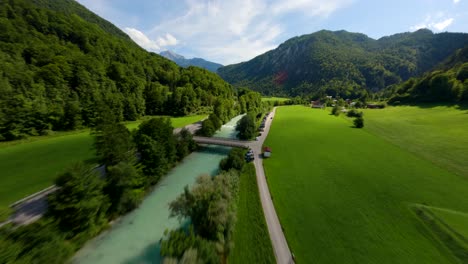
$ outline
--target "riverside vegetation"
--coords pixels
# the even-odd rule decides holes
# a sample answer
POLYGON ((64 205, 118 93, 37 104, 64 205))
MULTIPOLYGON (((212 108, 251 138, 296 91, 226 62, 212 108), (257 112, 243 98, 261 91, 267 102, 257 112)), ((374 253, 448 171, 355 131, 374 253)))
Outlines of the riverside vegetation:
POLYGON ((0 239, 2 246, 0 262, 4 263, 27 262, 44 262, 63 263, 89 239, 95 236, 108 226, 109 221, 135 208, 154 184, 172 167, 186 155, 194 149, 196 145, 191 138, 191 134, 184 130, 178 135, 174 135, 170 120, 166 118, 156 118, 143 122, 133 135, 123 124, 117 122, 118 118, 109 111, 102 111, 103 115, 99 120, 99 126, 95 127, 93 131, 97 156, 100 162, 105 165, 106 177, 101 177, 88 165, 81 163, 75 164, 57 178, 55 184, 61 188, 49 196, 49 210, 44 218, 28 226, 15 228, 7 226, 0 230, 0 239), (138 163, 135 157, 137 148, 140 154, 138 163))
POLYGON ((190 263, 225 263, 228 259, 238 263, 270 263, 274 263, 274 256, 262 210, 256 183, 255 170, 252 164, 246 163, 244 158, 246 150, 233 148, 228 157, 220 162, 221 172, 216 176, 203 175, 198 178, 195 185, 190 188, 187 186, 182 194, 170 204, 171 215, 180 219, 190 218, 191 222, 190 227, 166 232, 166 237, 161 244, 161 254, 166 257, 165 263, 177 263, 177 261, 193 261, 190 263))
MULTIPOLYGON (((90 133, 89 129, 84 130, 65 132, 54 135, 46 136, 32 137, 23 141, 13 141, 0 143, 0 169, 3 173, 0 182, 0 207, 7 208, 8 205, 18 200, 43 189, 53 184, 55 177, 65 168, 72 165, 75 161, 83 161, 91 166, 98 165, 98 161, 93 146, 93 137, 90 133)), ((171 118, 171 123, 173 127, 179 128, 203 119, 205 115, 197 115, 195 116, 171 118)), ((137 121, 124 124, 128 129, 136 129, 142 121, 137 121)))

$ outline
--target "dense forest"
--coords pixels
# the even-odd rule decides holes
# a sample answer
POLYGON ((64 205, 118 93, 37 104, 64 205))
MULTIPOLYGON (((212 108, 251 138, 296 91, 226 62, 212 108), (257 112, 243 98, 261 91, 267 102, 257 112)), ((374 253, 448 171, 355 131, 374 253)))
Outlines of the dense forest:
POLYGON ((194 67, 180 68, 174 63, 156 54, 145 51, 136 44, 124 33, 110 23, 100 18, 73 0, 54 1, 50 0, 10 0, 0 2, 0 141, 18 139, 30 135, 44 135, 56 130, 71 130, 85 126, 94 126, 97 115, 103 104, 117 114, 119 120, 135 120, 144 115, 168 115, 179 116, 199 112, 211 112, 214 105, 231 108, 234 104, 234 89, 217 75, 206 70, 194 67))
POLYGON ((236 86, 248 86, 267 95, 312 96, 319 98, 325 95, 340 96, 346 98, 357 98, 420 75, 434 68, 457 50, 468 44, 468 34, 460 33, 443 33, 435 34, 425 28, 412 33, 402 33, 375 40, 363 34, 340 31, 335 32, 324 30, 312 34, 295 37, 286 41, 277 48, 246 62, 220 68, 218 72, 224 79, 236 86))
POLYGON ((427 73, 417 78, 412 78, 401 84, 392 86, 382 91, 383 97, 389 98, 389 103, 396 105, 400 104, 432 102, 436 102, 455 103, 463 101, 468 101, 468 46, 457 51, 435 70, 427 73))

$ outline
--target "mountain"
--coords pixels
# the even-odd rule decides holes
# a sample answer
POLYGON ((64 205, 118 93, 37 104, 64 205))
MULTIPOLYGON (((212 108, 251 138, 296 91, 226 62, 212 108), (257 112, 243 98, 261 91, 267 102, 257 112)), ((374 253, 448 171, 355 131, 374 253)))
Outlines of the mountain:
POLYGON ((438 66, 436 70, 426 73, 422 76, 417 78, 412 78, 405 82, 399 85, 392 86, 381 92, 384 97, 390 97, 389 104, 401 104, 427 102, 445 102, 455 103, 464 101, 468 101, 468 47, 458 50, 443 63, 438 66))
POLYGON ((181 68, 171 61, 157 54, 148 52, 137 45, 123 32, 109 22, 94 14, 74 0, 11 0, 0 2, 0 141, 17 139, 32 135, 43 135, 55 130, 70 130, 82 127, 93 126, 101 113, 106 112, 114 114, 118 120, 135 120, 144 115, 184 115, 206 109, 211 109, 215 103, 222 108, 234 100, 232 87, 216 74, 196 67, 181 68))
POLYGON ((468 44, 468 34, 460 33, 443 33, 435 34, 429 30, 424 29, 411 33, 401 33, 375 40, 363 34, 344 31, 330 31, 324 30, 311 34, 292 38, 283 43, 277 48, 260 55, 249 61, 220 68, 218 72, 225 80, 236 86, 247 86, 268 95, 311 95, 320 96, 325 94, 346 97, 360 97, 371 91, 378 91, 390 85, 396 84, 432 69, 457 50, 468 44))
POLYGON ((213 72, 217 72, 218 68, 222 67, 223 65, 205 60, 201 58, 197 58, 187 59, 183 56, 168 50, 160 53, 160 55, 177 63, 179 66, 184 67, 194 66, 203 68, 213 72))

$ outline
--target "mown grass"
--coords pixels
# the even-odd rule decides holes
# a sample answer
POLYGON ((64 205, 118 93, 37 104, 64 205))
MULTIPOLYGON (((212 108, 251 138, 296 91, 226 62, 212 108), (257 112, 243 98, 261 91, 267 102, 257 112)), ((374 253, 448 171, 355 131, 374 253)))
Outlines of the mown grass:
POLYGON ((229 263, 237 263, 241 264, 248 263, 275 263, 275 259, 262 208, 258 191, 255 168, 252 163, 245 165, 240 177, 240 188, 237 206, 237 220, 234 235, 234 248, 229 257, 229 263))
POLYGON ((468 110, 461 110, 456 106, 424 106, 420 107, 416 106, 400 106, 398 107, 388 107, 380 110, 372 109, 368 109, 364 111, 364 115, 366 130, 384 138, 404 149, 416 154, 429 160, 434 163, 460 175, 468 177, 468 110))
POLYGON ((261 100, 266 102, 270 101, 275 102, 275 101, 282 102, 289 100, 289 98, 277 97, 262 97, 262 99, 261 100))
POLYGON ((354 129, 350 121, 329 115, 329 111, 312 109, 300 106, 278 108, 266 144, 272 148, 272 157, 264 162, 271 194, 288 242, 299 263, 453 263, 454 258, 428 235, 421 222, 409 208, 410 204, 417 203, 464 212, 468 212, 468 183, 467 179, 447 171, 422 158, 411 153, 364 129, 354 129))
POLYGON ((436 243, 439 242, 441 250, 446 252, 448 258, 452 258, 454 263, 468 263, 468 237, 463 236, 452 224, 457 225, 463 229, 466 228, 467 222, 466 214, 450 210, 449 210, 421 205, 413 205, 412 208, 431 234, 436 243))
POLYGON ((435 215, 441 219, 458 233, 462 236, 466 238, 467 242, 466 242, 468 246, 468 213, 459 212, 442 208, 436 208, 432 207, 431 210, 435 215))
MULTIPOLYGON (((95 152, 93 148, 93 138, 90 134, 89 130, 83 130, 76 133, 60 133, 55 136, 37 137, 26 141, 0 144, 0 207, 5 207, 14 202, 26 196, 36 192, 51 185, 58 174, 74 162, 79 161, 95 162, 95 152)), ((174 127, 181 127, 195 122, 204 118, 206 116, 188 116, 190 117, 171 118, 174 127)), ((136 128, 140 122, 130 122, 126 124, 129 129, 136 128)))

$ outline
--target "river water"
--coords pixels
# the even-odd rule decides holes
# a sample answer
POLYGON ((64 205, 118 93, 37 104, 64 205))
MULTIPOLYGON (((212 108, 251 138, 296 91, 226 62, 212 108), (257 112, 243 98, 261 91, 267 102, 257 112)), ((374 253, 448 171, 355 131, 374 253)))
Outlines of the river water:
MULTIPOLYGON (((207 146, 198 151, 191 154, 187 157, 164 177, 152 192, 145 199, 137 209, 121 218, 112 228, 86 244, 72 259, 72 263, 87 264, 148 263, 161 263, 160 248, 159 242, 166 229, 172 229, 182 226, 185 222, 180 222, 175 218, 169 218, 169 211, 168 204, 181 194, 186 185, 191 186, 199 175, 204 174, 216 175, 219 163, 229 152, 230 148, 215 146, 207 146)), ((243 116, 237 116, 224 125, 215 135, 216 137, 235 138, 236 133, 235 128, 236 123, 243 116)))

